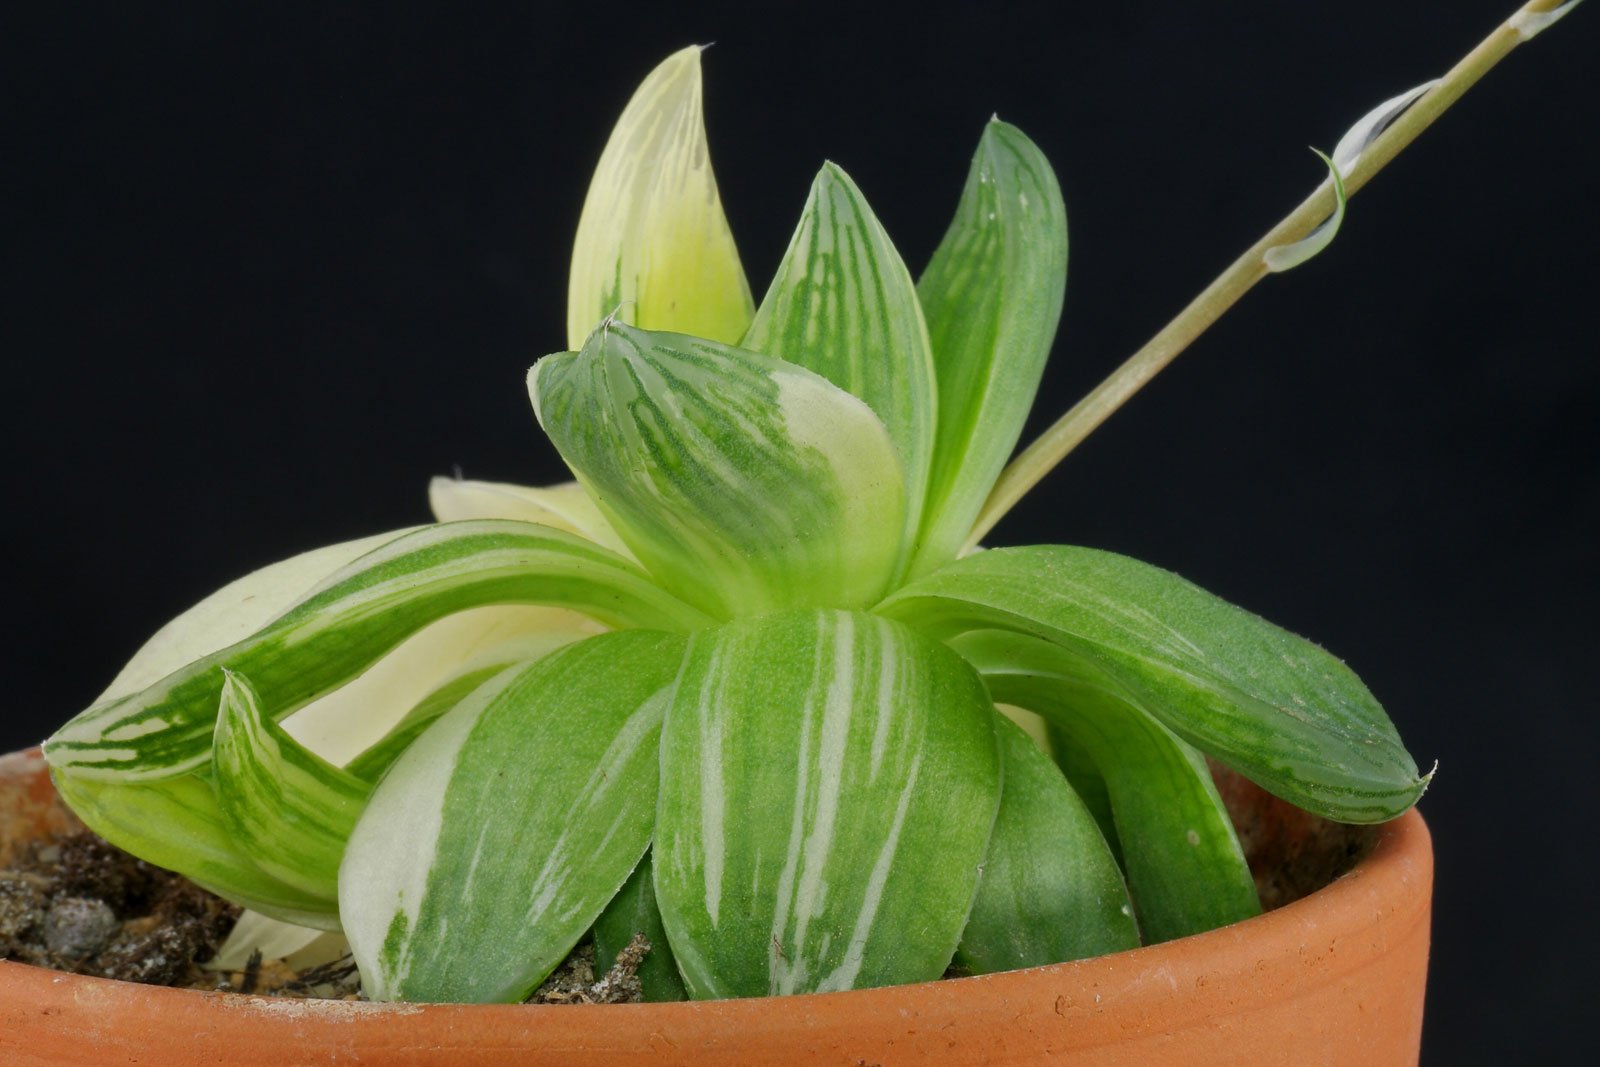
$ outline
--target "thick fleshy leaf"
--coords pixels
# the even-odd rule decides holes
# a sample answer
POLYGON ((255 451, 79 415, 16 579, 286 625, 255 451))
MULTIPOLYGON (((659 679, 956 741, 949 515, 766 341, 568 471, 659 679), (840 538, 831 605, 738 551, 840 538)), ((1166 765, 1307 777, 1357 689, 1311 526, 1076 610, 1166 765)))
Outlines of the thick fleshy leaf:
POLYGON ((1062 306, 1067 260, 1066 214, 1055 175, 1041 152, 1021 131, 996 119, 989 123, 979 143, 956 214, 918 285, 937 374, 938 428, 915 574, 933 569, 956 557, 1021 433, 1051 347, 1062 306))
POLYGON ((643 1001, 651 1002, 682 1001, 688 996, 676 965, 655 897, 651 856, 647 853, 635 870, 595 923, 593 930, 596 971, 609 967, 636 934, 643 934, 649 942, 651 949, 637 969, 643 1001))
MULTIPOLYGON (((85 782, 77 775, 58 775, 58 781, 71 785, 69 797, 85 796, 93 807, 96 831, 145 857, 153 846, 163 850, 161 863, 234 900, 297 923, 309 911, 322 910, 309 922, 326 928, 335 926, 336 872, 346 837, 372 785, 423 729, 489 677, 510 664, 529 662, 587 635, 579 632, 544 630, 509 639, 459 665, 457 675, 402 716, 390 732, 343 771, 333 767, 261 713, 258 700, 240 689, 238 677, 223 686, 211 767, 198 789, 188 776, 170 780, 172 789, 85 782), (191 849, 149 841, 147 835, 160 832, 163 818, 175 826, 174 843, 191 843, 191 849)), ((353 688, 376 699, 385 687, 364 686, 366 676, 311 706, 324 706, 353 688)), ((390 655, 402 655, 411 640, 390 655)))
POLYGON ((157 781, 130 784, 55 771, 53 777, 59 795, 91 830, 151 864, 181 873, 203 887, 244 906, 296 925, 331 930, 339 928, 335 898, 316 895, 282 882, 257 868, 226 828, 208 774, 186 774, 157 781))
POLYGON ((1036 638, 987 630, 958 638, 955 647, 978 668, 996 699, 1017 703, 1047 716, 1060 749, 1085 754, 1104 781, 1144 942, 1156 943, 1223 926, 1260 913, 1255 885, 1235 832, 1202 756, 1121 694, 1115 682, 1080 657, 1036 638))
POLYGON ((1094 817, 1119 866, 1125 870, 1120 842, 1117 834, 1107 785, 1097 766, 1082 749, 1072 744, 1046 723, 1045 731, 1052 758, 1076 793, 1094 817))
POLYGON ((883 421, 898 451, 907 485, 907 545, 916 534, 932 455, 937 414, 934 366, 916 288, 896 249, 853 181, 839 168, 829 162, 815 179, 797 231, 741 345, 807 368, 865 402, 883 421))
POLYGON ((649 845, 657 796, 660 724, 683 653, 683 637, 638 630, 601 635, 567 647, 530 666, 508 668, 425 731, 385 775, 350 839, 340 877, 340 913, 369 998, 386 1000, 498 1002, 522 1000, 563 959, 622 886, 649 845))
POLYGON ((140 691, 195 660, 248 637, 302 599, 329 576, 356 559, 410 532, 415 528, 392 531, 308 551, 267 566, 227 584, 163 626, 136 653, 94 703, 100 705, 140 691))
POLYGON ((800 993, 930 980, 942 975, 961 936, 998 805, 1000 786, 992 707, 978 678, 960 657, 897 624, 863 613, 812 610, 742 620, 695 633, 662 738, 662 785, 654 855, 658 904, 685 984, 695 998, 800 993))
POLYGON ((317 897, 331 899, 337 896, 337 874, 345 843, 371 791, 371 785, 312 754, 263 714, 258 697, 244 676, 224 669, 225 678, 215 730, 212 766, 219 809, 232 838, 257 867, 277 879, 317 897))
POLYGON ((1323 649, 1216 597, 1172 573, 1110 552, 1063 546, 993 549, 957 561, 895 592, 876 610, 942 637, 989 627, 1042 637, 1096 665, 1132 701, 1185 740, 1286 800, 1325 817, 1348 822, 1381 822, 1399 815, 1416 801, 1427 785, 1381 706, 1351 670, 1323 649))
POLYGON ((466 698, 474 689, 508 666, 531 663, 559 649, 593 634, 581 631, 546 630, 527 633, 504 641, 459 663, 445 681, 421 699, 394 724, 386 735, 362 752, 344 768, 349 774, 374 784, 405 749, 434 721, 466 698))
POLYGON ((315 700, 281 720, 290 736, 320 757, 342 767, 393 733, 424 697, 455 676, 463 666, 486 656, 503 664, 526 658, 517 648, 511 655, 499 656, 498 650, 531 642, 552 647, 581 635, 601 632, 606 628, 594 620, 567 609, 521 604, 469 608, 433 621, 395 646, 354 679, 315 700))
MULTIPOLYGON (((325 759, 340 764, 368 747, 391 726, 387 716, 402 713, 467 659, 515 634, 553 630, 599 632, 600 626, 580 615, 560 609, 517 605, 474 609, 435 622, 408 638, 359 677, 290 715, 283 724, 294 738, 325 759)), ((166 625, 144 645, 95 703, 102 704, 137 692, 192 662, 250 636, 306 596, 331 575, 359 557, 411 531, 399 530, 307 552, 264 568, 226 586, 166 625)))
POLYGON ((971 973, 988 973, 1079 959, 1137 947, 1139 934, 1123 878, 1093 816, 1046 754, 1015 724, 997 715, 996 727, 1004 771, 1001 803, 971 911, 955 959, 971 973))
POLYGON ((46 742, 45 753, 58 773, 136 781, 174 776, 207 764, 225 666, 249 676, 262 700, 264 713, 276 720, 351 679, 419 628, 452 612, 487 604, 513 602, 554 604, 583 612, 604 623, 687 630, 704 621, 699 613, 662 591, 631 563, 581 538, 546 527, 506 521, 443 524, 406 535, 362 557, 327 580, 316 592, 255 635, 195 662, 141 692, 82 712, 46 742))
POLYGON ((512 484, 439 477, 430 480, 429 493, 430 507, 440 523, 478 519, 511 519, 547 525, 575 533, 623 555, 630 554, 596 504, 578 482, 569 482, 547 487, 531 487, 512 484))
POLYGON ((689 337, 640 330, 609 322, 591 336, 582 352, 548 356, 529 372, 530 396, 544 429, 635 554, 665 587, 716 616, 725 617, 803 606, 864 607, 883 594, 896 566, 904 524, 904 498, 899 463, 883 424, 866 405, 810 371, 768 356, 689 337))
POLYGON ((574 244, 568 301, 568 344, 576 349, 601 319, 612 314, 644 328, 688 333, 733 344, 742 335, 752 316, 751 295, 723 209, 710 164, 702 113, 700 46, 690 46, 668 57, 645 78, 617 122, 591 181, 574 244))

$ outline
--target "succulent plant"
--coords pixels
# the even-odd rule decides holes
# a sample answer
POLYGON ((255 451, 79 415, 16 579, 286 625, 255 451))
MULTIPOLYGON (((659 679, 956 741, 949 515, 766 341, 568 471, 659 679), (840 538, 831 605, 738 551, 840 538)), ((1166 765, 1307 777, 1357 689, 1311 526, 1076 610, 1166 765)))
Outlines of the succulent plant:
MULTIPOLYGON (((436 478, 430 492, 437 523, 309 552, 240 579, 162 629, 95 703, 45 745, 61 795, 103 836, 272 919, 346 936, 373 999, 512 1001, 524 998, 588 935, 605 956, 642 930, 654 945, 642 977, 651 999, 833 990, 939 978, 953 963, 978 973, 1091 956, 1212 928, 1258 912, 1255 886, 1207 765, 1208 756, 1294 804, 1336 821, 1378 823, 1407 810, 1428 785, 1375 697, 1336 657, 1162 569, 1102 550, 1052 545, 984 550, 976 542, 1035 477, 1008 467, 1055 334, 1067 264, 1066 216, 1053 170, 1026 135, 996 118, 983 131, 952 222, 927 268, 914 280, 859 188, 834 164, 819 171, 786 254, 759 306, 753 301, 711 171, 700 108, 700 49, 685 48, 648 75, 621 117, 594 176, 573 251, 567 345, 528 372, 532 409, 577 481, 547 489, 436 478)), ((1253 278, 1313 255, 1334 234, 1360 154, 1418 93, 1377 108, 1329 160, 1331 178, 1297 218, 1328 223, 1252 252, 1253 278)))

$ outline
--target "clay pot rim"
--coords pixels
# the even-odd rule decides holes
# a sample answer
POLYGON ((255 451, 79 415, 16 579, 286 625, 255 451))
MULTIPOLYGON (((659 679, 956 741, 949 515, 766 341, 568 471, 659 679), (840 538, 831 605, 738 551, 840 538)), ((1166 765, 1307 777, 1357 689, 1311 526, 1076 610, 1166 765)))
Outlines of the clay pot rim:
MULTIPOLYGON (((1328 938, 1319 928, 1334 927, 1336 939, 1355 940, 1382 923, 1396 924, 1402 933, 1429 919, 1433 862, 1431 835, 1421 815, 1414 809, 1377 828, 1376 847, 1352 869, 1320 890, 1280 908, 1228 926, 1168 942, 1089 959, 992 974, 851 991, 692 1002, 603 1005, 550 1005, 324 1001, 153 986, 61 972, 10 961, 0 961, 0 984, 19 997, 53 1001, 65 996, 81 1004, 146 1001, 151 1009, 253 1017, 255 1025, 292 1021, 297 1032, 319 1019, 334 1024, 402 1017, 540 1027, 559 1020, 576 1028, 627 1024, 649 1029, 687 1016, 716 1017, 734 1026, 758 1017, 795 1016, 814 1026, 841 1012, 908 1015, 942 1011, 960 1015, 963 1001, 1034 998, 1045 988, 1063 989, 1054 1006, 1057 1014, 1099 1011, 1100 994, 1084 1005, 1067 994, 1102 987, 1118 1007, 1172 1015, 1177 990, 1252 973, 1261 980, 1298 962, 1295 955, 1271 947, 1298 944, 1302 956, 1310 943, 1328 938)), ((1333 981, 1346 972, 1335 962, 1322 970, 1321 981, 1333 981)), ((35 757, 36 748, 0 759, 35 757)))

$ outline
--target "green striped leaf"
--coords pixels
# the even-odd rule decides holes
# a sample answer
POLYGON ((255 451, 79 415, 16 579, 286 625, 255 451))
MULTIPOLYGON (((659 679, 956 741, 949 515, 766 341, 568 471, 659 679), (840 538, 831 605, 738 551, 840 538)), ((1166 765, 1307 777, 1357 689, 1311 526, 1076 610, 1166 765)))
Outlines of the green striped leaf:
POLYGON ((430 507, 438 521, 447 522, 480 519, 511 519, 551 526, 577 534, 620 554, 628 555, 627 549, 588 494, 577 482, 569 482, 547 487, 531 487, 512 484, 440 477, 430 480, 429 493, 430 507))
POLYGON ((273 563, 227 584, 163 626, 137 652, 94 703, 100 705, 134 694, 194 661, 250 636, 302 599, 329 576, 358 558, 412 531, 401 529, 347 542, 322 547, 273 563))
POLYGON ((956 954, 956 962, 972 973, 990 973, 1091 957, 1139 946, 1139 935, 1123 877, 1091 813, 1051 761, 1019 726, 995 715, 1003 768, 1001 803, 971 912, 956 954))
POLYGON ((212 766, 222 820, 235 843, 257 867, 280 881, 324 900, 337 897, 337 874, 345 843, 370 793, 372 785, 333 766, 306 750, 263 714, 257 697, 245 676, 226 670, 215 731, 212 766))
POLYGON ((752 316, 751 295, 723 209, 710 164, 702 113, 701 48, 693 45, 669 56, 645 78, 620 117, 597 166, 583 207, 573 251, 568 300, 568 342, 575 350, 601 319, 614 314, 644 328, 682 332, 733 343, 742 335, 752 316))
POLYGON ((961 936, 999 801, 999 771, 991 705, 978 678, 957 655, 892 622, 861 613, 810 611, 741 620, 694 635, 662 739, 662 784, 655 845, 655 886, 662 917, 687 988, 697 998, 781 994, 854 988, 935 979, 943 973, 961 936))
POLYGON ((338 929, 337 900, 288 885, 258 869, 224 825, 208 773, 183 775, 153 782, 130 784, 56 771, 52 775, 58 794, 93 832, 153 865, 181 873, 199 885, 230 900, 284 922, 326 930, 338 929))
POLYGON ((379 785, 350 838, 339 880, 340 914, 368 996, 380 1000, 492 1002, 521 1000, 562 961, 634 870, 650 841, 656 806, 661 718, 683 655, 683 637, 636 630, 602 635, 569 646, 530 666, 507 669, 439 720, 402 755, 379 785))
POLYGON ((427 725, 508 664, 529 662, 584 636, 569 632, 543 632, 508 640, 458 666, 461 673, 418 703, 387 735, 342 771, 318 757, 262 713, 259 700, 241 677, 225 672, 210 769, 202 776, 184 776, 131 787, 57 773, 72 797, 105 812, 93 826, 102 836, 142 856, 160 855, 159 865, 175 870, 233 900, 297 924, 310 912, 313 926, 335 927, 336 875, 346 838, 373 784, 427 725), (151 837, 169 822, 175 829, 172 843, 151 837))
POLYGON ((609 967, 636 934, 644 934, 651 948, 637 970, 643 1000, 650 1002, 681 1001, 687 999, 687 992, 678 971, 655 897, 651 856, 648 851, 633 873, 596 922, 593 929, 596 970, 601 971, 609 967))
POLYGON ((677 334, 656 334, 609 322, 591 337, 580 354, 549 355, 529 371, 530 396, 545 430, 635 554, 665 587, 717 617, 802 606, 863 607, 883 595, 898 559, 905 512, 900 468, 884 425, 863 403, 811 372, 772 357, 677 334))
POLYGON ((791 243, 741 345, 812 370, 864 402, 882 419, 899 454, 907 485, 907 546, 917 531, 932 453, 937 415, 934 367, 915 285, 896 249, 851 178, 830 162, 819 172, 791 243))
POLYGON ((958 561, 897 591, 876 610, 942 638, 985 627, 1041 636, 1096 666, 1134 702, 1186 741, 1288 801, 1322 816, 1346 822, 1380 822, 1397 816, 1416 802, 1427 785, 1380 705, 1352 671, 1322 649, 1208 593, 1170 572, 1112 553, 1061 545, 988 550, 958 561))
POLYGON ((1156 943, 1227 925, 1261 912, 1253 880, 1235 832, 1202 755, 1124 697, 1113 682, 1081 658, 1035 638, 989 631, 963 636, 954 645, 979 669, 995 698, 1032 709, 1048 719, 1059 748, 1086 755, 1104 781, 1144 942, 1156 943))
POLYGON ((195 662, 138 693, 82 712, 46 742, 45 753, 56 770, 133 782, 168 777, 204 766, 208 762, 225 666, 249 677, 262 699, 263 712, 275 721, 351 679, 411 634, 444 615, 485 604, 515 602, 554 604, 583 612, 607 624, 687 630, 703 621, 703 616, 658 588, 636 566, 581 538, 545 527, 506 520, 438 525, 408 534, 366 555, 328 579, 320 589, 257 634, 195 662))
POLYGON ((938 428, 918 555, 912 573, 925 573, 954 558, 963 547, 983 504, 1021 434, 1047 359, 1061 311, 1067 261, 1066 215, 1055 175, 1041 152, 1019 129, 995 119, 984 130, 954 219, 918 284, 937 374, 938 428))

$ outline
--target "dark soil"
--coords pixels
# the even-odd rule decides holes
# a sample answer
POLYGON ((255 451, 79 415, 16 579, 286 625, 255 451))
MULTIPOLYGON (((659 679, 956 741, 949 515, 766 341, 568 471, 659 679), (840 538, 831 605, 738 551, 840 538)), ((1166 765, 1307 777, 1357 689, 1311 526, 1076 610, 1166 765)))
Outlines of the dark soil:
MULTIPOLYGON (((350 957, 302 970, 254 957, 241 972, 215 972, 200 965, 214 955, 237 920, 239 908, 179 876, 131 856, 86 830, 23 847, 0 871, 0 958, 82 975, 214 991, 351 1000, 359 996, 359 975, 350 957)), ((642 999, 637 969, 651 948, 643 934, 634 937, 604 974, 596 978, 592 945, 582 944, 529 999, 528 1003, 582 1004, 635 1002, 642 999)))
POLYGON ((237 918, 238 908, 178 876, 134 858, 87 831, 26 847, 0 875, 0 957, 74 973, 161 985, 189 985, 211 977, 200 970, 197 963, 212 956, 237 918))

